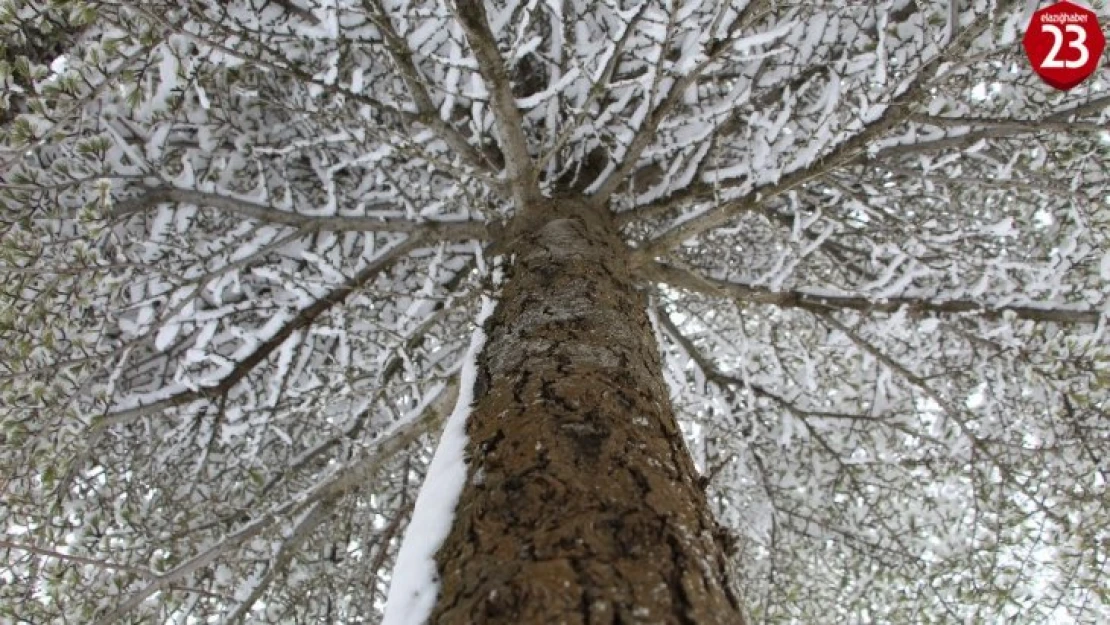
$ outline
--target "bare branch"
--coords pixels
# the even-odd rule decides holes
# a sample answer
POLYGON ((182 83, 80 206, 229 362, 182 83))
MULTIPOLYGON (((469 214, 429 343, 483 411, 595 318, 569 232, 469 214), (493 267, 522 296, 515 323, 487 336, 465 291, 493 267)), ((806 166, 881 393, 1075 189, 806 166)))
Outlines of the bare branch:
POLYGON ((273 581, 291 562, 303 543, 319 525, 328 519, 335 507, 335 497, 322 502, 303 517, 288 537, 283 540, 276 552, 269 561, 265 573, 254 584, 249 594, 226 619, 225 623, 238 623, 243 621, 251 609, 273 581))
POLYGON ((998 455, 989 448, 988 441, 980 436, 970 425, 966 417, 970 416, 967 409, 962 408, 942 395, 929 384, 927 379, 917 374, 866 339, 853 329, 842 322, 827 310, 814 315, 828 327, 840 331, 858 347, 869 354, 899 376, 932 399, 957 426, 963 436, 965 436, 975 450, 987 457, 998 470, 1004 480, 1008 481, 1044 514, 1062 525, 1067 522, 1031 490, 1029 482, 1014 473, 1010 464, 1002 462, 998 455))
POLYGON ((314 14, 307 10, 298 6, 291 0, 271 0, 276 4, 282 8, 286 12, 300 19, 305 21, 314 26, 319 25, 320 21, 314 14))
MULTIPOLYGON (((372 450, 377 462, 367 470, 376 471, 380 464, 427 432, 436 430, 453 406, 457 397, 458 383, 454 381, 437 392, 426 408, 413 419, 395 424, 391 430, 375 439, 369 450, 363 450, 364 454, 372 450)), ((330 439, 303 454, 266 483, 261 490, 263 494, 270 491, 290 473, 298 470, 336 445, 342 440, 352 438, 353 432, 344 432, 342 436, 330 439)))
POLYGON ((909 117, 907 121, 941 127, 974 127, 986 130, 998 131, 998 134, 991 133, 990 137, 997 137, 1050 131, 1055 132, 1106 132, 1107 126, 1095 122, 1069 121, 1052 121, 1051 117, 1039 120, 1027 120, 1002 118, 952 117, 922 115, 916 114, 909 117))
MULTIPOLYGON (((115 622, 134 609, 153 594, 169 586, 174 582, 208 565, 221 555, 256 536, 280 518, 276 513, 269 513, 257 519, 238 531, 181 564, 172 570, 157 577, 141 589, 130 596, 113 610, 96 621, 96 625, 106 625, 115 622)), ((282 510, 286 514, 293 510, 282 510)), ((288 506, 293 509, 298 506, 288 506)))

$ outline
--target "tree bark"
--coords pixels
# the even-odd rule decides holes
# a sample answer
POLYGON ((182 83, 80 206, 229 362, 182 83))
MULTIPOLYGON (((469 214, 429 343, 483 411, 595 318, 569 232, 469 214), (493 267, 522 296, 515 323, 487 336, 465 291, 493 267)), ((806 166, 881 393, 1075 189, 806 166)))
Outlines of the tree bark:
POLYGON ((510 228, 504 249, 509 261, 498 307, 486 324, 487 343, 479 357, 475 401, 468 423, 468 476, 450 533, 437 555, 441 590, 430 622, 438 624, 624 623, 743 624, 741 605, 728 578, 724 541, 709 510, 697 474, 670 405, 654 332, 647 315, 645 295, 636 288, 626 261, 627 249, 609 212, 575 199, 560 199, 529 207, 510 228))

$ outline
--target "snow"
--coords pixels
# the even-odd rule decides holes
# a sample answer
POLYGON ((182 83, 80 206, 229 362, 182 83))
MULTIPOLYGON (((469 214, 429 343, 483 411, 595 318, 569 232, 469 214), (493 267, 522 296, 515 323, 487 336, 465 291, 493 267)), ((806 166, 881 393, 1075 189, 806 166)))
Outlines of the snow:
POLYGON ((59 75, 65 73, 68 67, 68 59, 66 55, 61 55, 53 60, 49 66, 52 72, 59 75))
POLYGON ((170 43, 161 43, 155 49, 155 53, 159 55, 158 70, 159 79, 155 90, 151 97, 140 106, 137 112, 138 116, 143 119, 148 119, 157 111, 165 108, 173 92, 179 88, 178 62, 170 43))
POLYGON ((155 338, 155 347, 158 351, 163 352, 167 350, 173 343, 177 336, 180 329, 180 324, 174 323, 169 323, 162 326, 159 330, 155 338))
POLYGON ((202 109, 207 110, 211 109, 211 105, 204 88, 201 85, 197 84, 193 86, 198 99, 198 103, 202 109))
MULTIPOLYGON (((1105 162, 1110 108, 1086 109, 1080 149, 1061 150, 1070 133, 1039 133, 1036 141, 989 136, 975 155, 920 144, 966 136, 973 126, 907 122, 848 141, 889 110, 944 43, 943 5, 914 13, 912 0, 871 3, 786 3, 744 27, 731 28, 750 2, 609 2, 506 0, 487 7, 506 65, 525 58, 546 68, 545 81, 521 100, 524 133, 548 182, 573 176, 585 153, 620 161, 637 129, 685 72, 703 72, 655 129, 633 165, 641 169, 609 201, 622 211, 653 204, 621 219, 641 251, 670 228, 694 226, 681 251, 710 279, 799 293, 827 310, 732 301, 660 285, 658 305, 732 384, 715 383, 674 340, 661 339, 677 413, 699 466, 723 466, 713 483, 722 525, 740 530, 760 556, 744 561, 768 619, 822 620, 814 606, 832 606, 825 619, 897 622, 913 608, 922 620, 1006 620, 996 609, 959 594, 961 586, 1004 592, 1034 620, 1049 622, 1052 602, 1063 601, 1073 621, 1103 622, 1081 606, 1081 593, 1097 585, 1097 570, 1031 584, 1043 563, 1021 565, 1024 546, 1059 545, 1061 559, 1042 568, 1068 572, 1072 531, 1021 525, 1001 539, 974 519, 1010 515, 1016 495, 1030 511, 1044 500, 1063 516, 1091 514, 1083 504, 1110 480, 1067 427, 1063 401, 1074 402, 1077 418, 1096 413, 1099 389, 1080 363, 1104 361, 1110 313, 1110 247, 1097 213, 1110 205, 1105 162), (1034 323, 1005 307, 1099 312, 1098 324, 1034 323), (919 556, 925 570, 886 577, 867 568, 869 552, 919 556), (702 234, 705 214, 749 195, 761 205, 702 234), (838 311, 837 297, 895 305, 894 297, 925 301, 923 307, 860 306, 838 311), (776 41, 735 40, 787 21, 797 25, 776 41), (1014 565, 995 586, 992 565, 1002 548, 1014 565), (852 175, 867 154, 902 165, 885 176, 880 162, 852 175), (973 302, 980 311, 928 312, 953 300, 973 302), (976 440, 999 459, 971 464, 976 440), (692 179, 709 193, 679 200, 692 179), (808 166, 827 173, 819 181, 800 174, 808 166), (778 561, 787 575, 765 584, 778 561)), ((30 353, 27 366, 46 367, 91 355, 97 364, 60 368, 56 387, 74 389, 72 408, 44 411, 25 449, 84 448, 105 477, 61 503, 76 528, 104 501, 106 541, 73 540, 74 553, 164 572, 167 558, 204 547, 162 538, 162 531, 220 521, 206 501, 228 499, 246 505, 242 477, 277 486, 274 497, 321 482, 311 493, 340 493, 325 484, 360 482, 401 442, 462 365, 472 334, 455 324, 477 278, 506 273, 479 241, 431 236, 414 252, 268 352, 219 405, 179 393, 208 390, 239 362, 229 358, 241 344, 258 350, 257 331, 276 310, 294 315, 388 249, 398 232, 306 232, 167 201, 98 238, 64 222, 34 231, 55 237, 79 236, 109 280, 81 284, 64 238, 42 251, 43 268, 67 276, 49 309, 67 312, 69 292, 91 300, 49 336, 58 348, 30 353), (81 437, 89 423, 111 429, 87 444, 81 437)), ((30 150, 24 164, 66 212, 95 199, 122 201, 150 185, 212 186, 212 192, 290 212, 420 221, 459 214, 478 221, 513 210, 487 180, 508 181, 497 163, 468 163, 432 129, 387 109, 414 110, 412 94, 381 46, 362 46, 336 64, 342 41, 381 41, 366 11, 384 11, 410 49, 437 113, 478 151, 497 138, 494 110, 464 95, 484 90, 471 49, 447 3, 385 0, 379 8, 341 0, 229 7, 235 34, 211 30, 225 15, 210 7, 161 43, 137 45, 126 29, 100 24, 83 49, 49 65, 59 79, 147 69, 126 86, 94 83, 49 144, 30 150), (237 80, 223 68, 249 62, 252 42, 289 41, 237 80), (103 169, 72 151, 77 142, 96 135, 112 141, 103 169), (306 89, 335 80, 314 102, 306 89), (93 61, 111 39, 123 48, 93 61)), ((1022 60, 978 63, 1020 39, 1022 10, 981 1, 962 5, 961 20, 987 27, 944 61, 948 72, 922 105, 930 116, 1039 119, 1107 92, 1106 76, 1084 85, 1080 100, 1025 97, 1022 60)), ((392 621, 419 621, 437 586, 431 559, 454 515, 430 493, 420 507, 439 537, 410 532, 405 558, 416 563, 352 592, 331 593, 334 621, 380 620, 393 576, 392 621)), ((287 519, 205 567, 227 602, 192 599, 199 611, 172 607, 181 624, 215 617, 294 526, 287 519)), ((288 576, 277 575, 246 621, 316 610, 312 588, 328 581, 298 553, 314 549, 313 539, 287 547, 288 576), (307 589, 307 603, 288 605, 289 589, 307 589)), ((389 522, 372 513, 404 488, 399 473, 378 473, 372 493, 342 491, 379 534, 389 522)), ((30 544, 55 544, 49 509, 28 492, 25 506, 13 511, 30 544)), ((93 590, 78 597, 92 608, 117 603, 111 581, 130 574, 78 566, 93 590)), ((168 608, 149 599, 131 618, 168 620, 168 608)), ((347 544, 348 562, 374 555, 365 540, 347 544)), ((29 476, 48 468, 54 452, 27 466, 29 476)), ((53 389, 39 373, 27 390, 53 389)), ((462 445, 445 434, 440 455, 462 445)), ((654 427, 644 415, 630 415, 634 427, 654 427)), ((422 465, 438 445, 430 434, 422 465)))
POLYGON ((482 306, 460 374, 459 393, 455 407, 446 424, 423 485, 415 503, 412 517, 400 548, 392 576, 382 625, 417 625, 426 621, 434 605, 438 592, 438 582, 435 555, 453 525, 454 511, 467 476, 464 454, 467 442, 465 427, 470 412, 476 375, 476 360, 487 339, 481 326, 494 310, 495 301, 483 295, 482 306))
POLYGON ((522 98, 518 98, 516 102, 519 109, 526 110, 533 108, 556 95, 570 84, 578 77, 579 73, 578 68, 571 68, 568 72, 548 88, 529 96, 522 98))
POLYGON ((786 35, 796 27, 797 23, 792 21, 787 21, 770 30, 764 31, 751 36, 740 38, 732 43, 732 48, 740 50, 747 50, 769 44, 786 35))
POLYGON ((1002 238, 1016 236, 1020 234, 1015 226, 1014 221, 1011 217, 1007 217, 993 224, 984 226, 980 230, 983 235, 1002 238))

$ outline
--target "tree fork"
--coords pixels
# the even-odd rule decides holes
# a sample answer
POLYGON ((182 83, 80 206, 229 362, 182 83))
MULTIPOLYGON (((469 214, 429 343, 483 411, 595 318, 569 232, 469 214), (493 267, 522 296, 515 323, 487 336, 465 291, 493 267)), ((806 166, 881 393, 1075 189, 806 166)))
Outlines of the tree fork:
POLYGON ((673 413, 643 292, 636 288, 627 263, 627 249, 608 210, 576 199, 543 200, 522 213, 507 230, 503 251, 511 258, 498 307, 486 323, 487 342, 479 357, 475 401, 468 423, 468 478, 458 504, 452 529, 437 555, 441 592, 430 622, 438 624, 622 623, 743 624, 741 604, 729 579, 724 542, 697 481, 698 476, 673 413))

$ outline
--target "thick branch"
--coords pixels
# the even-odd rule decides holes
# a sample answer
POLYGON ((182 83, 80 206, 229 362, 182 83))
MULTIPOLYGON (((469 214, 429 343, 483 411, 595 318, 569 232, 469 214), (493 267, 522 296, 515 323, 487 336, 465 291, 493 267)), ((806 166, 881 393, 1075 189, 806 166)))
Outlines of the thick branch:
POLYGON ((306 215, 278 209, 271 206, 221 194, 178 188, 150 188, 146 193, 116 203, 112 211, 114 217, 124 216, 146 211, 162 203, 194 204, 201 207, 211 207, 264 223, 279 224, 295 227, 309 227, 315 230, 359 232, 422 232, 435 239, 483 239, 488 236, 487 227, 484 223, 471 221, 418 221, 372 217, 346 216, 324 216, 306 215))
POLYGON ((1095 122, 1068 121, 1074 117, 1098 112, 1110 105, 1110 95, 1092 100, 1084 104, 1052 113, 1038 120, 955 118, 916 115, 910 116, 910 121, 941 127, 973 127, 977 129, 955 136, 948 136, 914 143, 890 145, 875 151, 874 158, 887 158, 923 152, 967 147, 982 139, 1003 138, 1041 132, 1096 132, 1106 130, 1106 125, 1095 122))
POLYGON ((821 294, 802 291, 774 291, 769 288, 708 278, 670 265, 654 262, 641 267, 640 272, 650 280, 662 282, 687 291, 748 302, 773 305, 786 308, 799 308, 821 313, 836 309, 875 313, 893 313, 903 309, 916 313, 955 314, 969 314, 988 319, 996 319, 1011 314, 1018 319, 1065 324, 1097 324, 1102 313, 1089 309, 1073 309, 1032 304, 1020 305, 993 305, 969 299, 937 300, 909 297, 894 297, 875 299, 862 296, 821 294))
POLYGON ((300 19, 305 21, 314 26, 318 26, 320 22, 319 18, 307 10, 298 6, 290 0, 273 0, 274 4, 278 5, 284 11, 300 19))
POLYGON ((105 570, 127 572, 147 578, 155 577, 155 573, 151 570, 139 567, 121 564, 60 552, 56 550, 48 549, 29 544, 17 543, 0 539, 0 549, 23 551, 27 553, 64 562, 85 565, 105 570))
POLYGON ((508 70, 498 49, 496 40, 490 29, 482 0, 456 0, 455 14, 465 33, 490 96, 490 103, 493 110, 513 194, 519 209, 539 197, 539 192, 533 163, 529 153, 522 115, 517 107, 508 70))

